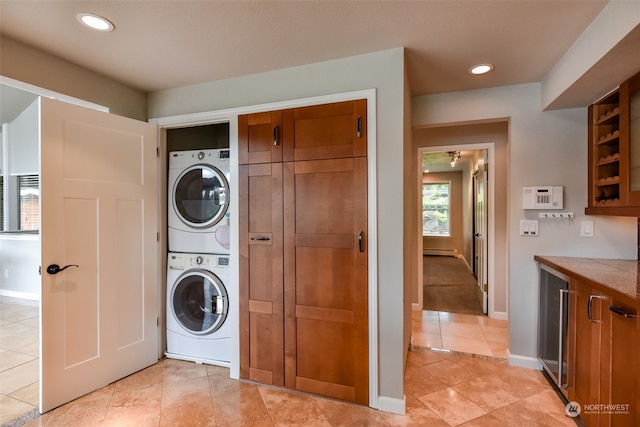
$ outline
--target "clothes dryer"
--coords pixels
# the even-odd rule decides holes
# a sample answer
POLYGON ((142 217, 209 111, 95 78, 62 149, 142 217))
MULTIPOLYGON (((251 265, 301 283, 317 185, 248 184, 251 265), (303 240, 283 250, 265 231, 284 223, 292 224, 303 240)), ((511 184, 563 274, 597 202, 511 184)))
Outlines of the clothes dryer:
POLYGON ((229 254, 230 230, 228 209, 230 192, 229 187, 229 149, 209 149, 199 150, 176 151, 169 153, 168 188, 168 252, 229 254))
POLYGON ((229 281, 229 255, 220 255, 181 253, 169 253, 167 267, 167 346, 166 357, 225 366, 230 366, 231 352, 230 326, 227 321, 229 306, 229 297, 225 283, 229 281))

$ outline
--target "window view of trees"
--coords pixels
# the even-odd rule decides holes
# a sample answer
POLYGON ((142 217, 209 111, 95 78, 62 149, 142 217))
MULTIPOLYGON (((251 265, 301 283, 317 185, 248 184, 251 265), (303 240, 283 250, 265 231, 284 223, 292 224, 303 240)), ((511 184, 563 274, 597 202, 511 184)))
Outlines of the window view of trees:
POLYGON ((423 236, 450 236, 449 220, 450 200, 450 183, 446 182, 438 183, 423 183, 423 236))

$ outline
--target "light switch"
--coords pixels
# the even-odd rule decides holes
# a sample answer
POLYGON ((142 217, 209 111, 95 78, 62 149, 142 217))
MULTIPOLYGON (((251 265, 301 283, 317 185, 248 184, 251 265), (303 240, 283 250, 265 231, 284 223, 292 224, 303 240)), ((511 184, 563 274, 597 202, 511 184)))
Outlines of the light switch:
POLYGON ((583 237, 593 237, 594 235, 594 223, 591 221, 581 221, 580 236, 583 237))

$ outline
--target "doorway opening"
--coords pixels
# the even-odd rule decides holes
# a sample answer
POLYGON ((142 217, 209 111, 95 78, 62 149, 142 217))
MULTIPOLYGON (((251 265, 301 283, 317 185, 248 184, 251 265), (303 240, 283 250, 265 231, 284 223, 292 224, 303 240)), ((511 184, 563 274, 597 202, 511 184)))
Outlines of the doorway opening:
POLYGON ((421 229, 418 248, 420 253, 418 302, 413 313, 412 346, 455 351, 505 358, 508 345, 508 323, 506 319, 492 319, 493 297, 491 282, 494 264, 493 247, 493 179, 489 165, 493 165, 494 147, 492 143, 452 146, 426 147, 418 149, 419 167, 418 176, 421 229))

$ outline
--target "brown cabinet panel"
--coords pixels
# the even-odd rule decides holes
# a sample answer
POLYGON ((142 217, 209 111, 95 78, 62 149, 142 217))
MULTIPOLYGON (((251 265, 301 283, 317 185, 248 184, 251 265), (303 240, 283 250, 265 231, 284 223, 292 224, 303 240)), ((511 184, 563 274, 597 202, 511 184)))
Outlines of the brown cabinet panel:
POLYGON ((610 417, 610 426, 640 426, 640 402, 639 371, 638 366, 640 353, 638 350, 640 330, 638 320, 638 308, 629 306, 614 299, 609 310, 611 330, 610 387, 610 395, 608 402, 615 405, 628 405, 628 408, 619 407, 610 417))
POLYGON ((367 147, 366 122, 366 100, 358 100, 284 110, 284 147, 283 160, 290 161, 341 158, 366 156, 367 147))
POLYGON ((285 316, 286 359, 285 364, 287 386, 310 392, 353 401, 364 404, 368 402, 368 384, 367 251, 363 236, 367 231, 367 201, 366 158, 286 163, 284 172, 285 224, 285 316), (339 322, 349 317, 353 322, 339 322))
POLYGON ((283 271, 282 190, 282 163, 239 166, 240 214, 240 332, 240 377, 260 382, 277 385, 284 385, 283 271))
POLYGON ((240 198, 240 374, 243 378, 364 404, 368 404, 368 320, 366 100, 239 116, 240 198))
POLYGON ((640 216, 640 135, 640 73, 624 82, 616 89, 588 108, 588 162, 589 166, 588 185, 588 205, 584 213, 596 215, 640 216))
POLYGON ((296 262, 306 267, 296 271, 296 303, 300 305, 326 307, 349 310, 353 310, 356 297, 353 287, 344 285, 344 283, 354 283, 355 263, 353 246, 349 249, 336 249, 296 246, 296 262))
POLYGON ((578 402, 581 406, 580 418, 589 426, 637 426, 640 414, 639 377, 638 366, 640 331, 637 316, 638 308, 629 306, 614 299, 610 296, 572 278, 570 286, 569 362, 568 389, 569 400, 578 402))
POLYGON ((272 111, 238 116, 238 156, 240 164, 250 164, 278 162, 282 160, 282 111, 272 111))
POLYGON ((621 116, 620 131, 623 136, 623 140, 627 140, 628 142, 625 147, 624 155, 627 160, 624 164, 625 171, 628 175, 628 190, 629 204, 633 206, 640 206, 640 73, 622 84, 621 87, 621 116))

